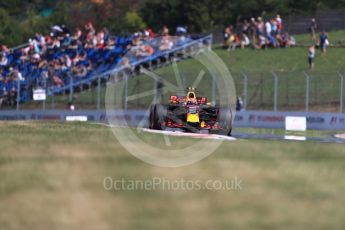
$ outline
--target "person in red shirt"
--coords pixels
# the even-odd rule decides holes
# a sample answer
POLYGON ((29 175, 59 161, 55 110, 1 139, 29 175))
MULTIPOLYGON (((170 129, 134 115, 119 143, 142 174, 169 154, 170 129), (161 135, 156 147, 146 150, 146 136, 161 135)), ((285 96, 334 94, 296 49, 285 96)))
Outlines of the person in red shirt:
POLYGON ((282 22, 283 24, 281 16, 278 14, 276 17, 277 26, 277 30, 278 34, 280 34, 283 28, 282 22))

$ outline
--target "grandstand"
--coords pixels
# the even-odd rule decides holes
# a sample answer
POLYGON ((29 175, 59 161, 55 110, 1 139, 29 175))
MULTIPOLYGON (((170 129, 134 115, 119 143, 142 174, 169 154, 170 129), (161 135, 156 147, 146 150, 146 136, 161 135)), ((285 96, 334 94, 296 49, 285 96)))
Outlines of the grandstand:
POLYGON ((156 36, 149 30, 142 33, 136 33, 127 37, 112 35, 105 29, 97 33, 91 23, 87 23, 84 33, 78 28, 72 36, 66 26, 52 26, 52 32, 47 36, 37 34, 34 39, 29 39, 29 43, 10 50, 5 46, 1 46, 1 62, 0 66, 1 76, 0 86, 2 90, 0 95, 4 104, 13 105, 16 101, 23 103, 32 100, 32 93, 35 88, 47 89, 47 95, 67 93, 87 89, 101 81, 105 81, 113 74, 120 74, 125 70, 131 74, 136 74, 141 65, 153 68, 169 61, 173 57, 178 56, 191 55, 195 46, 201 42, 212 43, 212 36, 194 38, 195 40, 188 38, 185 32, 178 33, 177 37, 166 35, 162 37, 156 36), (131 54, 123 58, 130 50, 131 54))

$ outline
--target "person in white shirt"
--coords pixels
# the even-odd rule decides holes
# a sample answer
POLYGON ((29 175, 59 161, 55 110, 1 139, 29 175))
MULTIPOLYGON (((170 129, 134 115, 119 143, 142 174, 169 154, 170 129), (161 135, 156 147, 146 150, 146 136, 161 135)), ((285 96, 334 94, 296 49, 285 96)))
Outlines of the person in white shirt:
POLYGON ((21 81, 25 81, 25 78, 23 77, 21 72, 17 69, 15 69, 14 72, 14 76, 15 76, 17 80, 21 81))
POLYGON ((270 21, 267 21, 265 24, 266 35, 269 36, 271 36, 272 28, 270 21))
POLYGON ((308 55, 309 67, 311 70, 314 69, 315 51, 315 46, 313 45, 314 46, 310 46, 308 50, 308 55))
POLYGON ((8 64, 8 60, 6 54, 5 53, 1 53, 0 56, 0 66, 6 66, 8 64))

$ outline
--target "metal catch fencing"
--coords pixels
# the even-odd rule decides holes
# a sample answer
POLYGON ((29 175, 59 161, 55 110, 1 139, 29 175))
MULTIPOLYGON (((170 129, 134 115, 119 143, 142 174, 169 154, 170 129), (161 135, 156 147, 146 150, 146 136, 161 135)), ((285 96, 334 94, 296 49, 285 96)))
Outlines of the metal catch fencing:
POLYGON ((242 70, 240 73, 232 73, 236 83, 237 92, 238 96, 242 98, 244 110, 260 110, 283 111, 299 111, 336 112, 343 113, 344 97, 344 71, 342 70, 331 72, 305 71, 287 71, 253 72, 242 70))

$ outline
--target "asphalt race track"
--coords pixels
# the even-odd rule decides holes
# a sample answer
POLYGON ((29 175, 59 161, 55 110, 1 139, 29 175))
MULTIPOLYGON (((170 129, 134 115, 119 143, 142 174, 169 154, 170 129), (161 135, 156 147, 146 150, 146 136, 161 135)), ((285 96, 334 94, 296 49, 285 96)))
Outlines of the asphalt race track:
POLYGON ((306 137, 300 136, 284 135, 262 134, 251 134, 247 133, 233 132, 231 137, 219 135, 212 134, 190 133, 183 132, 179 131, 162 131, 158 130, 142 129, 146 132, 155 133, 159 133, 174 136, 186 136, 199 139, 205 138, 206 139, 210 139, 227 141, 244 140, 249 140, 253 139, 260 140, 265 140, 288 141, 308 141, 312 142, 331 143, 345 144, 345 139, 337 137, 306 137))
POLYGON ((293 141, 308 141, 315 142, 328 143, 332 143, 345 144, 345 139, 340 138, 336 137, 328 137, 324 138, 322 137, 312 137, 294 136, 284 135, 286 136, 281 135, 263 134, 258 134, 238 133, 234 132, 232 136, 238 139, 249 139, 268 140, 274 140, 293 141))

